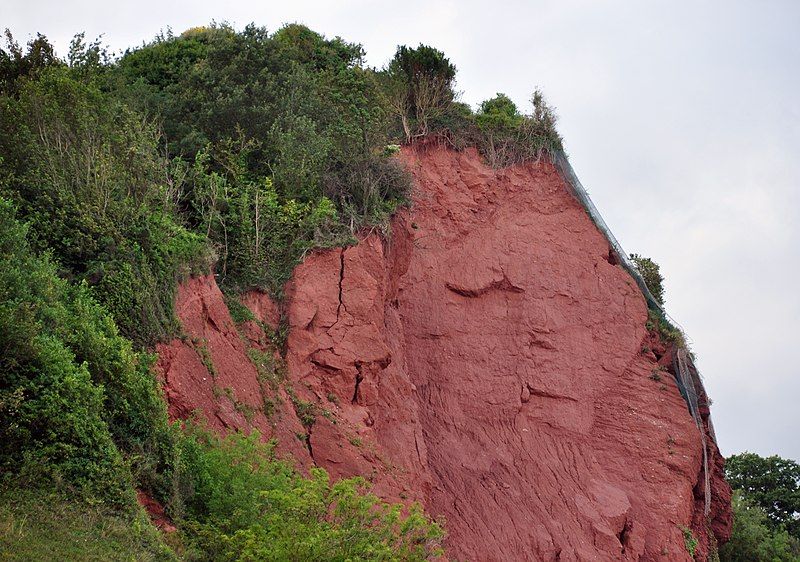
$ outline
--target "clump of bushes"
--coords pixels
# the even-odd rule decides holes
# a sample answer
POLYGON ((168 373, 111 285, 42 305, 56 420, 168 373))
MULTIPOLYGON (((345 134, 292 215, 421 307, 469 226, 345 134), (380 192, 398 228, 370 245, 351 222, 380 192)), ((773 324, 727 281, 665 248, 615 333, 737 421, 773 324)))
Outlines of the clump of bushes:
MULTIPOLYGON (((114 96, 102 91, 97 75, 50 58, 43 62, 37 58, 22 66, 29 74, 17 76, 13 86, 0 91, 0 194, 16 203, 24 220, 30 224, 32 244, 37 251, 50 251, 61 275, 76 281, 87 280, 95 296, 109 309, 124 334, 142 347, 174 334, 177 326, 172 309, 176 282, 189 273, 207 271, 210 261, 204 238, 184 228, 176 212, 171 173, 168 163, 158 152, 159 132, 153 121, 138 114, 114 96)), ((21 59, 37 57, 33 49, 21 59)), ((78 60, 93 60, 91 56, 80 57, 73 53, 78 60)))
POLYGON ((292 23, 271 34, 253 24, 238 32, 226 25, 215 25, 178 36, 159 37, 149 44, 125 54, 111 71, 116 89, 142 111, 158 114, 173 161, 187 162, 182 191, 186 221, 208 237, 219 251, 223 284, 234 290, 260 286, 277 295, 297 261, 311 248, 352 242, 355 231, 383 223, 396 206, 407 200, 411 179, 384 149, 390 141, 388 108, 383 102, 376 72, 364 66, 362 46, 324 37, 303 26, 292 23))
POLYGON ((189 544, 192 556, 199 560, 416 560, 425 560, 441 554, 442 529, 438 524, 430 521, 416 505, 406 510, 402 505, 387 505, 369 492, 366 482, 361 478, 345 479, 332 484, 324 469, 311 469, 309 478, 301 476, 288 462, 275 459, 273 443, 263 444, 257 431, 248 436, 235 434, 222 439, 195 427, 190 428, 182 445, 182 468, 187 476, 191 493, 185 507, 184 521, 190 532, 189 544))
POLYGON ((764 510, 746 497, 746 493, 740 490, 734 490, 732 503, 733 515, 733 528, 730 540, 718 550, 720 562, 794 562, 800 559, 800 541, 781 527, 775 528, 764 510))
POLYGON ((469 146, 475 146, 491 166, 499 168, 538 159, 562 148, 562 141, 556 130, 556 116, 554 111, 545 101, 542 92, 536 89, 531 98, 532 110, 530 114, 522 114, 507 95, 500 93, 494 98, 483 101, 476 113, 469 106, 457 101, 458 95, 454 89, 456 68, 442 52, 425 44, 414 48, 399 46, 391 62, 384 68, 379 77, 384 100, 394 118, 395 133, 406 143, 432 137, 459 151, 469 146))

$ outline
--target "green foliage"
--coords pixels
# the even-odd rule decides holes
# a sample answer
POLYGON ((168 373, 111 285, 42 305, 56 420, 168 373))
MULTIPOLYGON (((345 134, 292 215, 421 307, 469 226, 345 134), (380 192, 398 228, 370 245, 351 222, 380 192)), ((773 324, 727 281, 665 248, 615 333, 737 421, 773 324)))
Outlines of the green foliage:
POLYGON ((11 203, 0 199, 0 351, 0 369, 4 374, 0 381, 0 470, 5 478, 74 489, 90 497, 121 505, 132 502, 132 482, 165 499, 175 484, 173 462, 178 432, 168 425, 166 407, 159 384, 151 369, 155 357, 134 350, 130 341, 120 336, 111 316, 94 298, 86 283, 72 284, 57 276, 56 266, 46 257, 38 256, 28 244, 26 228, 15 220, 11 203))
POLYGON ((25 562, 43 560, 164 561, 175 560, 175 556, 165 544, 158 530, 152 525, 143 511, 138 510, 132 514, 78 501, 63 494, 21 489, 0 489, 0 560, 25 562))
POLYGON ((776 455, 765 458, 753 453, 746 452, 728 457, 725 468, 727 480, 734 489, 740 490, 743 498, 753 505, 763 509, 767 517, 765 523, 774 531, 785 530, 800 541, 800 464, 792 460, 782 458, 776 455))
POLYGON ((732 503, 734 520, 731 540, 719 549, 719 558, 721 562, 795 562, 800 560, 800 541, 782 529, 775 529, 774 524, 762 509, 747 499, 744 492, 737 490, 734 494, 732 503))
POLYGON ((155 126, 81 76, 97 63, 93 54, 80 58, 77 44, 71 54, 82 65, 71 68, 56 66, 39 71, 37 79, 21 82, 16 97, 0 97, 3 108, 0 119, 0 179, 0 193, 18 203, 22 215, 30 224, 36 248, 51 251, 67 277, 87 280, 100 301, 110 310, 124 334, 140 345, 148 345, 175 333, 177 326, 172 309, 176 281, 191 272, 206 270, 209 264, 204 239, 183 229, 175 217, 175 193, 167 163, 157 152, 158 134, 155 126))
POLYGON ((440 554, 441 528, 428 520, 416 506, 405 512, 401 505, 388 506, 370 494, 363 479, 345 479, 332 484, 323 469, 311 469, 310 479, 302 477, 286 462, 275 459, 274 444, 262 444, 256 431, 248 437, 237 433, 222 440, 196 429, 190 432, 183 445, 186 473, 191 475, 193 495, 188 503, 185 521, 193 559, 202 560, 341 560, 423 560, 440 554))
POLYGON ((455 98, 453 88, 456 72, 456 68, 442 52, 432 47, 420 44, 417 48, 399 46, 394 57, 385 70, 382 77, 383 91, 387 105, 396 116, 400 118, 406 142, 428 134, 434 121, 446 114, 455 98))
POLYGON ((698 544, 698 540, 694 535, 691 529, 687 527, 680 527, 684 538, 684 544, 687 551, 691 557, 694 557, 698 544))
POLYGON ((520 124, 522 119, 515 104, 509 97, 499 92, 496 97, 485 101, 481 103, 480 108, 476 116, 476 123, 481 129, 490 130, 508 130, 512 129, 520 124))
POLYGON ((555 127, 556 119, 554 110, 547 104, 541 91, 536 89, 531 99, 532 109, 531 114, 522 114, 505 94, 500 93, 494 98, 484 101, 475 115, 466 103, 450 102, 447 109, 432 119, 430 128, 433 135, 451 147, 460 150, 471 146, 477 148, 491 166, 498 168, 539 160, 543 156, 562 149, 562 140, 555 127))
POLYGON ((311 248, 349 243, 359 228, 384 223, 390 212, 407 198, 411 179, 383 149, 388 143, 387 110, 383 107, 375 72, 362 66, 363 48, 336 38, 331 41, 303 26, 292 23, 271 35, 262 28, 249 26, 239 33, 226 25, 215 25, 173 37, 161 38, 122 57, 115 71, 117 94, 160 118, 170 153, 194 164, 185 167, 184 205, 189 221, 212 240, 219 251, 221 283, 234 291, 260 286, 278 296, 297 261, 311 248))
POLYGON ((538 159, 542 153, 560 148, 560 138, 555 129, 555 115, 545 102, 541 92, 537 89, 532 97, 533 113, 528 116, 520 115, 516 106, 505 94, 498 93, 496 97, 483 102, 475 118, 480 133, 475 142, 489 162, 496 167, 538 159))
POLYGON ((279 195, 271 178, 267 177, 258 182, 247 181, 243 162, 246 158, 246 152, 233 153, 229 151, 219 158, 227 163, 228 174, 210 171, 210 147, 198 154, 191 173, 194 183, 194 209, 200 221, 199 226, 205 236, 216 242, 219 259, 217 267, 222 285, 231 290, 245 290, 252 287, 267 289, 278 295, 302 255, 313 247, 330 245, 342 240, 337 211, 331 200, 324 196, 305 203, 279 195))
POLYGON ((668 320, 662 312, 650 309, 648 312, 648 320, 646 324, 646 329, 657 331, 661 337, 663 341, 673 343, 680 347, 686 348, 685 339, 682 332, 668 320))
POLYGON ((4 33, 6 48, 0 48, 0 94, 7 95, 16 94, 22 78, 33 78, 42 70, 48 67, 62 64, 56 56, 53 47, 43 34, 37 33, 36 38, 29 40, 26 53, 14 39, 10 31, 6 29, 4 33))
POLYGON ((223 292, 224 301, 234 323, 239 325, 249 321, 258 322, 252 311, 240 301, 236 294, 228 292, 223 292))
POLYGON ((141 416, 149 416, 148 403, 128 402, 141 382, 152 385, 152 379, 140 380, 142 374, 128 343, 117 336, 112 322, 96 305, 84 286, 72 286, 57 277, 54 265, 47 259, 36 256, 28 246, 26 228, 15 220, 11 203, 0 199, 0 357, 0 476, 5 478, 20 477, 33 482, 41 479, 70 486, 113 502, 124 502, 131 499, 126 488, 130 478, 112 438, 110 426, 118 430, 122 439, 142 437, 141 416), (109 370, 121 371, 119 379, 108 377, 109 370), (103 384, 120 395, 104 393, 103 384))
POLYGON ((663 306, 664 304, 664 292, 663 283, 664 279, 660 272, 660 268, 658 264, 651 259, 635 254, 630 254, 630 258, 633 262, 636 268, 643 278, 648 289, 658 303, 663 306))

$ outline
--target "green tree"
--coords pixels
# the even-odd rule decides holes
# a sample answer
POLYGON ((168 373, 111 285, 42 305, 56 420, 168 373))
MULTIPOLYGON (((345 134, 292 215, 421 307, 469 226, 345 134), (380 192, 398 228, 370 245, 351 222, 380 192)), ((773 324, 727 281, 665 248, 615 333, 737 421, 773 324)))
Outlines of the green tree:
POLYGON ((416 49, 400 45, 385 71, 385 90, 388 103, 396 116, 400 118, 407 142, 416 137, 422 137, 429 133, 431 122, 447 112, 455 98, 453 88, 456 72, 456 68, 442 52, 432 47, 420 44, 416 49))
POLYGON ((740 490, 745 499, 764 510, 769 526, 775 530, 784 529, 796 538, 800 540, 800 466, 797 462, 774 455, 766 458, 753 453, 745 452, 728 458, 726 462, 726 476, 732 488, 740 490))
POLYGON ((642 276, 648 289, 658 303, 663 306, 665 301, 664 296, 664 290, 663 283, 664 279, 660 272, 660 268, 658 264, 648 257, 644 257, 634 253, 630 254, 630 258, 633 262, 636 268, 642 276))
POLYGON ((4 33, 6 45, 5 49, 0 47, 0 94, 12 95, 17 93, 21 78, 35 77, 40 71, 46 68, 63 64, 56 56, 53 47, 44 35, 39 34, 28 42, 26 53, 14 39, 10 31, 6 29, 4 33))
POLYGON ((734 522, 730 541, 719 549, 720 562, 797 562, 800 558, 800 542, 783 530, 775 530, 763 510, 746 499, 742 491, 737 489, 734 494, 732 503, 734 522))

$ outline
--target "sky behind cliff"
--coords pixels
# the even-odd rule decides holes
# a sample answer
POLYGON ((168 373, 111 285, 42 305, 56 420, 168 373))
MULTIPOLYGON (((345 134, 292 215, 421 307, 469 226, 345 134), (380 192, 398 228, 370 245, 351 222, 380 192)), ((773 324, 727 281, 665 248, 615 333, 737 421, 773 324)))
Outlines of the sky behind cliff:
POLYGON ((382 65, 391 57, 397 44, 430 44, 443 50, 459 68, 458 88, 472 105, 503 91, 525 109, 533 87, 540 86, 560 116, 560 128, 574 168, 624 247, 659 261, 666 278, 667 309, 689 333, 711 397, 719 442, 725 455, 745 450, 800 459, 800 343, 797 339, 800 299, 796 287, 800 269, 800 82, 799 2, 602 2, 582 1, 508 2, 440 1, 370 2, 365 0, 272 2, 164 1, 117 2, 46 0, 32 2, 4 1, 1 26, 8 26, 21 42, 37 31, 47 35, 63 55, 73 33, 85 31, 90 39, 101 34, 114 51, 137 45, 169 26, 176 32, 215 20, 242 26, 252 21, 273 30, 287 22, 301 22, 324 34, 363 43, 369 64, 382 65))

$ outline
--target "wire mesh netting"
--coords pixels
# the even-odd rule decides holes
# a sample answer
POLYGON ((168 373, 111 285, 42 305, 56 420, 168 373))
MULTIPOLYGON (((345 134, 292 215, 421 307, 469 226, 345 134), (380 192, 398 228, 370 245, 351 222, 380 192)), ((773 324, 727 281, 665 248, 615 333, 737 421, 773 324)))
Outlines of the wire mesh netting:
MULTIPOLYGON (((668 315, 659 302, 655 299, 637 268, 607 225, 575 173, 565 154, 561 151, 556 151, 552 157, 553 163, 568 185, 572 194, 582 205, 591 219, 607 240, 611 250, 615 255, 619 264, 632 276, 647 301, 648 307, 677 326, 686 341, 686 336, 677 322, 668 315)), ((673 367, 678 388, 699 431, 703 448, 703 462, 705 497, 705 515, 709 514, 711 501, 710 476, 708 457, 708 444, 704 427, 699 396, 705 397, 706 393, 698 371, 689 352, 685 346, 679 346, 674 356, 673 367)), ((706 411, 708 431, 713 441, 717 442, 710 416, 706 411)))

